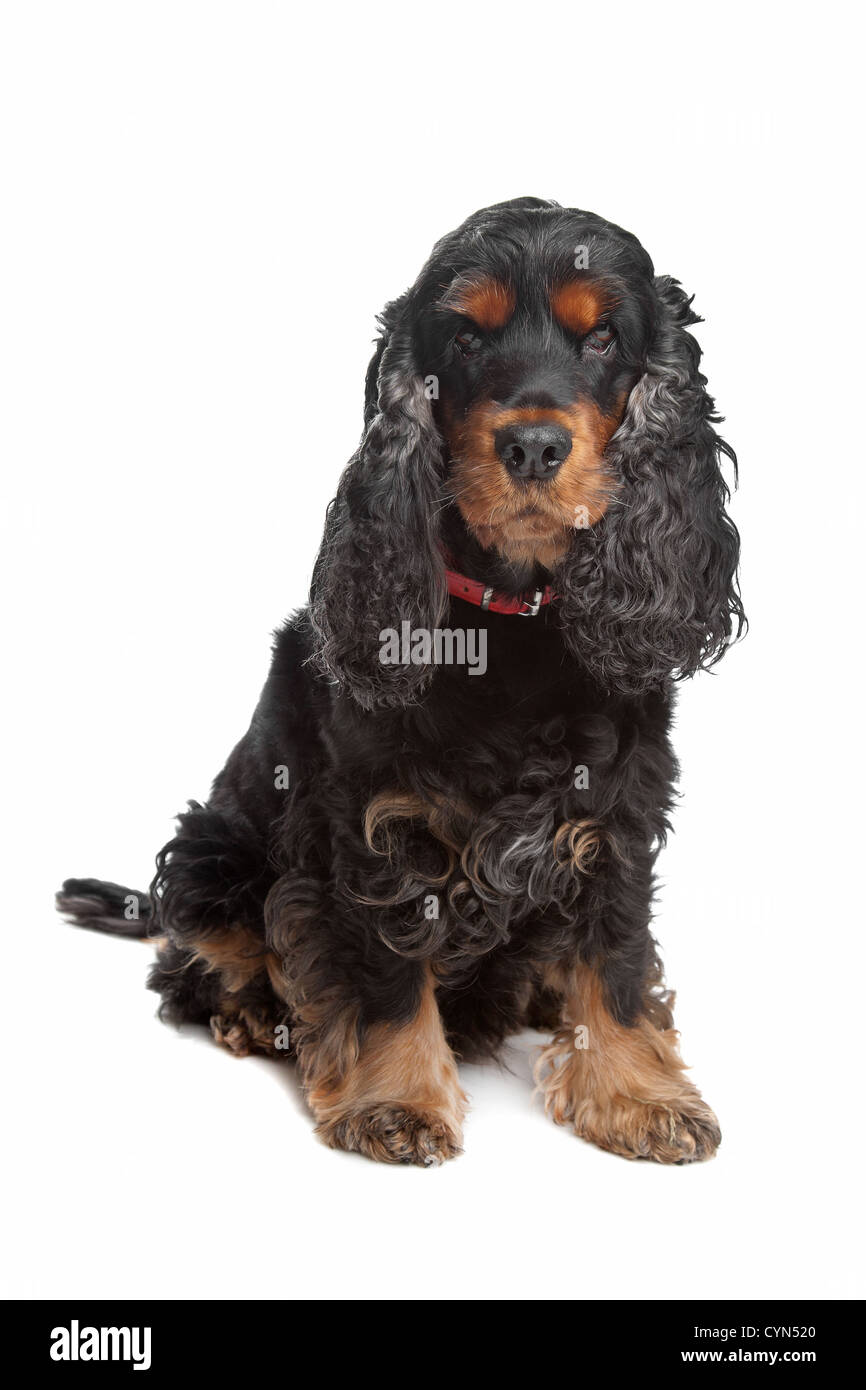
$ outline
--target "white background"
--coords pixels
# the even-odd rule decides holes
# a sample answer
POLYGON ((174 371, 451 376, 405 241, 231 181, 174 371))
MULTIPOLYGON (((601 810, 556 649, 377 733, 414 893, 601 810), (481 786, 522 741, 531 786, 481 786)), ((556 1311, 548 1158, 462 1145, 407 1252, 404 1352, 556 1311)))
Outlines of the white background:
POLYGON ((863 1147, 861 898, 862 546, 862 224, 853 224, 859 58, 847 5, 373 4, 32 3, 4 5, 0 43, 4 638, 3 909, 6 1287, 12 1295, 587 1299, 862 1295, 859 1213, 863 1147), (53 916, 52 893, 67 874, 104 876, 142 887, 185 799, 201 798, 248 719, 267 670, 270 631, 304 599, 326 504, 360 433, 363 379, 378 309, 413 280, 435 239, 481 205, 527 192, 594 210, 638 233, 657 265, 696 292, 707 373, 740 459, 742 484, 732 508, 744 540, 743 587, 753 631, 718 671, 683 690, 677 730, 684 797, 664 860, 657 923, 687 1060, 722 1121, 725 1143, 712 1164, 675 1170, 620 1161, 553 1127, 530 1096, 530 1036, 512 1052, 509 1070, 465 1068, 473 1103, 464 1157, 436 1171, 383 1168, 319 1145, 290 1068, 231 1058, 199 1035, 159 1026, 143 980, 150 948, 73 931, 53 916))

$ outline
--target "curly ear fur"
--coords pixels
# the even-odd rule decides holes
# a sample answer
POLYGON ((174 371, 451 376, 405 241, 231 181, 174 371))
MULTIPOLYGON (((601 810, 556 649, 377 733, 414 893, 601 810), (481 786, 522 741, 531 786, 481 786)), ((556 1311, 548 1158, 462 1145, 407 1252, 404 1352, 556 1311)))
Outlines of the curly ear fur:
POLYGON ((699 367, 701 349, 685 327, 700 321, 679 283, 669 277, 655 277, 660 314, 645 373, 631 392, 624 420, 607 447, 606 460, 621 489, 605 516, 591 531, 579 531, 556 577, 565 640, 603 687, 634 693, 713 665, 745 627, 745 617, 737 586, 739 535, 724 506, 730 494, 719 467, 723 454, 737 467, 734 452, 712 429, 718 418, 699 367))
POLYGON ((416 367, 409 324, 408 296, 385 310, 382 337, 368 372, 367 425, 361 446, 344 473, 329 511, 311 588, 311 618, 317 641, 316 658, 320 668, 367 708, 398 707, 418 699, 433 676, 432 666, 382 665, 380 633, 408 621, 412 628, 435 629, 448 603, 443 561, 438 543, 438 511, 441 504, 442 448, 422 378, 416 367), (374 404, 373 383, 378 379, 378 389, 374 404))

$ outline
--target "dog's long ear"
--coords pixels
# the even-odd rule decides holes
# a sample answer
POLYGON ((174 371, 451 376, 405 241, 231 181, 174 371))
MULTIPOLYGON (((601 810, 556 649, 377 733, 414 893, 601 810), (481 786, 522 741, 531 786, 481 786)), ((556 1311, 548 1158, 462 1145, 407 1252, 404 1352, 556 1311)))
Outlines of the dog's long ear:
POLYGON ((556 577, 565 641, 605 688, 634 693, 660 684, 670 675, 681 679, 715 663, 746 624, 737 584, 739 536, 724 507, 730 495, 719 465, 723 456, 731 460, 736 475, 736 455, 712 428, 718 418, 699 367, 700 349, 686 327, 699 321, 679 283, 669 277, 655 278, 659 317, 644 374, 631 392, 622 423, 608 445, 605 458, 619 489, 605 516, 590 530, 578 531, 556 577))
POLYGON ((382 318, 383 333, 367 375, 366 428, 360 447, 344 473, 327 516, 325 533, 313 575, 310 609, 319 667, 367 708, 396 707, 418 700, 432 677, 433 666, 388 662, 388 633, 400 634, 402 623, 429 631, 438 625, 447 604, 444 563, 438 542, 438 521, 442 484, 442 447, 423 379, 415 363, 409 295, 388 306, 382 318))

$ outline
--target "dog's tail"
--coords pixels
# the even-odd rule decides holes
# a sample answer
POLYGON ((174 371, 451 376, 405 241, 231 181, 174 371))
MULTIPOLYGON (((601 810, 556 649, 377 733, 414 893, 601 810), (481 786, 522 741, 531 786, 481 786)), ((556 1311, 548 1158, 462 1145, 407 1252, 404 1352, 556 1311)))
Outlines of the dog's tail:
POLYGON ((148 937, 153 911, 153 904, 149 895, 114 883, 92 879, 66 879, 56 897, 56 907, 74 925, 113 934, 142 940, 148 937))

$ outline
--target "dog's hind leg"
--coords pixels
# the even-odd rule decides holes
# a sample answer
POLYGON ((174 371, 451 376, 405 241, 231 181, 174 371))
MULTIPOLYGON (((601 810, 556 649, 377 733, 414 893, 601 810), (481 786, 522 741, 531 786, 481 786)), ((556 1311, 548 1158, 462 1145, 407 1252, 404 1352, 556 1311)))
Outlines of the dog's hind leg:
POLYGON ((274 957, 241 929, 203 936, 196 946, 182 945, 170 939, 163 940, 148 979, 148 986, 161 995, 160 1016, 173 1023, 193 1022, 208 1025, 215 1041, 240 1057, 259 1052, 284 1058, 289 1056, 290 1014, 280 990, 280 976, 274 957))
POLYGON ((270 880, 266 849, 261 837, 240 812, 195 806, 180 819, 179 833, 159 855, 153 889, 154 915, 164 939, 148 980, 149 987, 161 995, 160 1016, 175 1023, 198 1022, 209 1026, 216 1041, 238 1055, 259 1052, 288 1055, 289 1011, 284 997, 280 965, 264 939, 263 902, 270 880))

